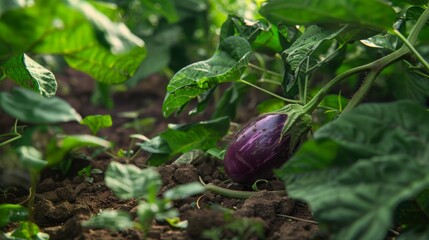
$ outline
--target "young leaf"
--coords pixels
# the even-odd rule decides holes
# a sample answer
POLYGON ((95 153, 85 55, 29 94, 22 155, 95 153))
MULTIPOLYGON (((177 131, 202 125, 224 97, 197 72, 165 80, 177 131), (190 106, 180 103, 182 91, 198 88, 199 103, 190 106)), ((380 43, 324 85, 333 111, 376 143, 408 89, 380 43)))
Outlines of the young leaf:
POLYGON ((11 93, 4 92, 0 92, 0 108, 5 112, 21 121, 38 124, 46 124, 63 122, 74 121, 80 122, 81 116, 66 102, 60 98, 54 97, 48 98, 41 96, 33 91, 22 88, 14 88, 11 93))
POLYGON ((30 239, 45 240, 49 240, 50 238, 48 234, 40 232, 40 230, 38 226, 34 223, 33 222, 25 221, 20 224, 19 227, 12 232, 11 236, 15 238, 12 239, 30 239))
POLYGON ((282 36, 279 32, 276 26, 270 26, 266 20, 262 19, 256 22, 247 21, 243 18, 236 16, 230 15, 223 25, 222 25, 220 38, 221 40, 225 39, 230 36, 239 36, 244 38, 252 45, 252 49, 259 50, 270 50, 275 53, 275 52, 279 52, 283 49, 280 37, 282 36))
POLYGON ((119 231, 132 228, 134 227, 134 223, 131 218, 131 217, 128 212, 117 210, 103 210, 99 215, 95 216, 88 220, 83 222, 82 225, 83 227, 100 228, 106 228, 115 231, 119 231))
POLYGON ((110 115, 92 115, 84 118, 80 123, 87 126, 91 129, 93 135, 96 135, 98 131, 102 128, 107 128, 112 126, 112 119, 110 115))
POLYGON ((170 81, 167 87, 167 93, 163 105, 163 112, 164 116, 168 117, 174 112, 179 110, 192 99, 223 82, 234 81, 240 79, 241 75, 245 69, 249 60, 249 55, 251 52, 251 48, 248 42, 243 38, 236 36, 231 36, 222 41, 214 55, 208 60, 192 64, 182 69, 176 73, 170 81))
POLYGON ((425 189, 429 187, 429 177, 427 173, 429 169, 429 153, 426 147, 429 143, 429 126, 427 122, 429 114, 425 109, 409 102, 399 102, 386 104, 369 104, 360 106, 318 130, 314 135, 314 140, 306 143, 300 149, 277 173, 285 182, 288 187, 288 192, 291 197, 306 200, 314 212, 315 219, 331 231, 333 239, 384 239, 392 224, 392 218, 397 207, 402 202, 414 198, 425 189))
POLYGON ((10 58, 4 63, 0 65, 0 70, 8 77, 16 83, 21 86, 32 90, 39 93, 44 96, 49 97, 54 96, 56 92, 57 88, 57 83, 55 77, 52 72, 42 66, 25 54, 20 54, 10 58))
POLYGON ((155 170, 151 168, 143 169, 143 170, 133 165, 125 165, 115 162, 111 162, 105 174, 105 181, 107 186, 114 192, 116 196, 122 199, 141 198, 152 199, 156 198, 161 186, 161 178, 155 170))
POLYGON ((12 222, 24 221, 27 220, 28 216, 28 210, 24 207, 20 205, 16 204, 0 204, 0 227, 2 227, 12 222))
POLYGON ((66 155, 72 151, 80 148, 89 147, 98 147, 109 148, 112 144, 108 141, 94 136, 88 135, 69 135, 59 139, 53 139, 48 143, 45 155, 49 166, 53 166, 59 163, 64 159, 66 155))
POLYGON ((327 23, 339 25, 346 24, 355 25, 377 30, 390 30, 396 18, 396 12, 388 5, 384 1, 376 0, 317 0, 313 1, 291 0, 286 1, 282 0, 271 0, 261 8, 260 13, 272 22, 283 21, 290 24, 295 24, 302 25, 320 23, 327 23))

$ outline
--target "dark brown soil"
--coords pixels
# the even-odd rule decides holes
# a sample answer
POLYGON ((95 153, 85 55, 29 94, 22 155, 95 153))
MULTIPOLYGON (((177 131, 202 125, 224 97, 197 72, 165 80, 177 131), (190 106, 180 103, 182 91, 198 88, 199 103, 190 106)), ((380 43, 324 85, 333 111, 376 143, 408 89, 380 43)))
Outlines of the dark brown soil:
MULTIPOLYGON (((174 228, 167 223, 154 221, 150 231, 147 235, 149 239, 276 239, 301 240, 318 238, 318 225, 312 221, 311 212, 305 204, 291 200, 286 196, 279 196, 269 191, 285 189, 282 182, 272 178, 268 183, 257 184, 260 192, 254 196, 245 200, 224 197, 210 192, 175 202, 175 207, 179 210, 181 220, 188 220, 189 225, 187 229, 174 228), (260 236, 255 232, 257 228, 262 230, 260 236)), ((103 209, 119 209, 130 212, 135 216, 137 201, 133 200, 126 201, 120 200, 105 186, 103 174, 92 174, 93 181, 89 182, 82 176, 78 176, 78 171, 89 165, 104 172, 111 160, 125 163, 125 159, 113 159, 104 153, 91 159, 76 156, 69 171, 66 175, 56 170, 45 170, 38 185, 35 203, 35 222, 53 239, 144 239, 144 234, 139 230, 131 230, 115 232, 102 229, 90 229, 81 227, 81 222, 97 214, 103 209)), ((185 118, 171 118, 166 120, 162 117, 161 106, 167 81, 159 76, 152 76, 130 91, 116 92, 113 95, 115 107, 111 110, 93 105, 90 99, 94 86, 93 81, 84 75, 69 70, 59 77, 59 95, 65 99, 83 116, 97 114, 112 114, 114 126, 103 130, 99 134, 116 144, 115 150, 122 148, 127 149, 131 143, 130 134, 140 133, 150 137, 166 128, 168 122, 184 122, 190 120, 185 118), (133 119, 121 117, 121 113, 127 111, 139 111, 138 118, 154 118, 154 122, 144 129, 127 128, 124 124, 131 123, 133 119)), ((251 187, 231 183, 222 171, 222 161, 212 158, 205 158, 191 164, 178 165, 172 164, 162 166, 157 168, 163 180, 162 192, 181 184, 201 179, 206 183, 212 183, 227 188, 250 191, 251 187)), ((18 191, 11 191, 0 197, 0 203, 20 203, 26 200, 28 193, 22 189, 18 191)), ((244 122, 254 115, 254 101, 247 101, 239 115, 238 120, 244 122)), ((67 134, 89 133, 86 128, 75 123, 61 124, 67 134)), ((1 133, 7 132, 14 121, 1 113, 1 133)), ((146 155, 142 154, 129 163, 145 168, 146 155)), ((191 120, 206 119, 209 116, 199 116, 191 120)), ((13 224, 1 230, 8 231, 14 228, 13 224)))

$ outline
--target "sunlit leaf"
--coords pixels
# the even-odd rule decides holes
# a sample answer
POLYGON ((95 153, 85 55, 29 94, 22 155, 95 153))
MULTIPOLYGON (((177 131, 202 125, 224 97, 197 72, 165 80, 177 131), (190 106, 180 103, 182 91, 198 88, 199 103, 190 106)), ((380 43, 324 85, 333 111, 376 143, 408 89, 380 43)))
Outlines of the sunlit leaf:
POLYGON ((84 3, 80 0, 77 0, 73 3, 76 8, 70 7, 64 4, 56 4, 53 11, 56 13, 51 20, 52 22, 45 31, 45 35, 32 50, 37 53, 50 54, 62 54, 65 58, 66 62, 72 67, 88 74, 98 81, 110 84, 123 82, 129 79, 137 69, 146 54, 143 41, 132 35, 124 25, 117 23, 113 23, 105 16, 100 13, 103 9, 101 4, 97 5, 97 11, 88 3, 84 3), (114 53, 96 38, 97 29, 103 32, 103 39, 109 38, 105 41, 111 41, 113 45, 114 53), (97 13, 93 18, 83 15, 80 9, 86 14, 93 11, 97 13), (114 26, 110 30, 108 26, 114 26), (94 22, 98 22, 95 27, 94 22))
POLYGON ((15 56, 8 59, 5 63, 0 65, 0 69, 5 75, 16 83, 21 86, 32 90, 39 93, 44 96, 49 97, 55 95, 57 88, 57 83, 55 77, 52 72, 42 66, 25 54, 20 54, 15 56))

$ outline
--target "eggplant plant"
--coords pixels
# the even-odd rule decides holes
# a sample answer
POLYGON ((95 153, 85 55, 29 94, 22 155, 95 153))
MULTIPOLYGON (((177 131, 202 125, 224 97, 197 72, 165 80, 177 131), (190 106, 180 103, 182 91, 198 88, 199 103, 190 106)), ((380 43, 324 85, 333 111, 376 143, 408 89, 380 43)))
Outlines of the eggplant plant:
MULTIPOLYGON (((177 72, 169 82, 163 105, 163 111, 165 118, 189 110, 190 115, 204 112, 211 102, 216 108, 213 118, 227 116, 233 121, 250 87, 266 93, 269 98, 258 106, 261 115, 244 126, 230 142, 228 146, 212 145, 226 150, 224 160, 225 171, 233 181, 245 183, 268 177, 272 171, 285 183, 289 197, 307 201, 323 231, 332 239, 384 239, 389 232, 398 235, 398 239, 424 239, 429 237, 427 204, 429 184, 427 177, 429 162, 425 145, 427 138, 425 134, 429 127, 423 119, 427 118, 427 103, 429 96, 428 31, 429 10, 427 1, 392 0, 388 1, 369 0, 361 1, 327 1, 271 0, 262 5, 257 19, 247 19, 231 14, 221 27, 218 47, 211 58, 191 64, 177 72), (412 214, 418 214, 420 221, 412 221, 412 214)), ((153 155, 167 147, 174 151, 174 145, 154 143, 166 142, 167 136, 160 135, 143 144, 152 146, 150 151, 153 155)), ((228 196, 250 196, 239 192, 224 192, 228 196)), ((220 192, 216 186, 208 184, 205 189, 220 192)), ((195 148, 209 152, 207 148, 195 148)), ((164 162, 175 156, 171 154, 164 162)))

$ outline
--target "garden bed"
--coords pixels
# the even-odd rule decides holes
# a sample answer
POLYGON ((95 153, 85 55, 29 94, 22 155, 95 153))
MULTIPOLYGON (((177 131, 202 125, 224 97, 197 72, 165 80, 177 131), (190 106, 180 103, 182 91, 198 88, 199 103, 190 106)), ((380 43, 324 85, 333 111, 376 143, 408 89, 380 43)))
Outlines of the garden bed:
MULTIPOLYGON (((272 239, 313 239, 318 233, 318 226, 312 219, 311 212, 304 203, 294 201, 285 196, 280 196, 266 191, 284 190, 284 185, 280 180, 272 179, 267 182, 260 182, 257 186, 260 193, 246 200, 226 197, 209 192, 174 202, 174 206, 180 211, 180 220, 188 220, 189 226, 185 229, 173 227, 166 222, 154 222, 147 235, 149 239, 201 239, 204 233, 211 240, 218 236, 222 239, 237 237, 244 237, 248 239, 258 239, 257 234, 261 234, 259 238, 272 239)), ((110 209, 117 209, 129 212, 135 217, 137 200, 119 200, 105 184, 103 174, 111 161, 126 163, 126 159, 116 159, 103 153, 93 158, 83 155, 74 157, 71 168, 66 175, 57 170, 48 169, 43 171, 37 188, 35 202, 35 223, 53 239, 143 239, 144 235, 142 231, 132 229, 118 232, 104 229, 93 229, 81 227, 81 223, 103 210, 110 209), (99 169, 102 173, 91 174, 92 182, 88 181, 85 176, 79 175, 79 171, 90 165, 94 169, 99 169)), ((132 120, 121 117, 120 113, 141 110, 139 118, 155 118, 154 124, 143 130, 150 137, 166 128, 168 121, 186 121, 178 118, 163 119, 160 109, 167 80, 157 75, 148 78, 131 91, 114 93, 113 97, 115 105, 112 110, 96 106, 90 102, 94 82, 86 76, 68 69, 59 79, 59 95, 71 104, 82 116, 98 114, 111 114, 113 121, 113 127, 101 130, 100 135, 116 144, 115 149, 128 148, 130 143, 129 135, 136 133, 134 128, 123 128, 132 120)), ((251 187, 232 183, 224 173, 221 160, 211 157, 197 159, 191 164, 168 164, 156 168, 163 180, 162 193, 171 188, 181 184, 200 181, 231 189, 253 191, 251 187)), ((16 192, 9 192, 1 201, 7 203, 23 203, 29 195, 24 188, 16 192)), ((85 127, 71 123, 61 125, 67 134, 89 133, 85 127)), ((142 168, 146 166, 147 155, 141 154, 130 163, 142 168)), ((239 113, 245 120, 255 112, 250 109, 252 105, 243 106, 244 111, 239 113)), ((7 127, 13 125, 13 119, 2 118, 2 131, 7 131, 7 127)), ((16 226, 9 225, 10 230, 16 226)))

